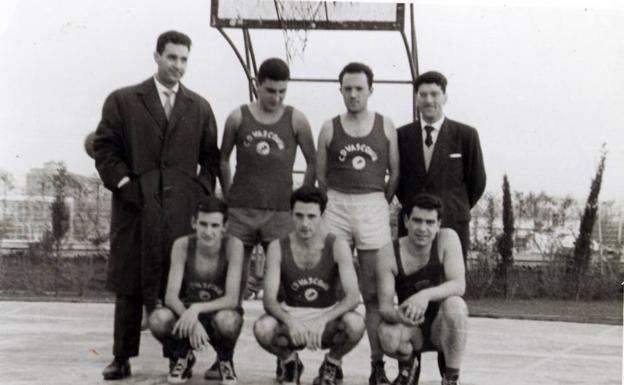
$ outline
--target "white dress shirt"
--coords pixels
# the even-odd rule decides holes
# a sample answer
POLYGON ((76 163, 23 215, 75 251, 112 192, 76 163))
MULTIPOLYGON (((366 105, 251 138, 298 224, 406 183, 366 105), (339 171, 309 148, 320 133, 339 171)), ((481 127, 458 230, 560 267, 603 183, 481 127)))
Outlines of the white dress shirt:
POLYGON ((158 81, 154 75, 154 80, 163 109, 166 102, 167 97, 167 93, 170 93, 169 97, 171 102, 172 108, 175 104, 176 95, 179 89, 179 83, 176 83, 172 88, 168 88, 158 81))

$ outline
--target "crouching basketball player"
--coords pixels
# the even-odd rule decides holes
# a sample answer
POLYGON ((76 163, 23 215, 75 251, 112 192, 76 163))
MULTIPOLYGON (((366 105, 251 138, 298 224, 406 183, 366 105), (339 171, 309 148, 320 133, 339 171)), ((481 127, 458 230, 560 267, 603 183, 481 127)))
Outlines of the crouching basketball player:
POLYGON ((399 374, 394 384, 407 385, 416 384, 419 372, 418 354, 424 350, 435 350, 443 353, 446 364, 442 380, 443 385, 458 385, 459 370, 466 343, 468 313, 466 304, 461 297, 465 290, 465 273, 460 241, 453 229, 440 229, 442 210, 442 203, 437 197, 427 194, 419 194, 412 199, 401 209, 408 235, 394 242, 395 259, 378 259, 377 269, 380 312, 383 321, 378 330, 382 349, 387 354, 399 360, 399 374), (396 293, 399 305, 392 304, 396 293))
POLYGON ((306 348, 313 350, 329 349, 314 381, 315 385, 331 385, 342 379, 341 358, 354 348, 362 337, 365 329, 363 317, 354 311, 359 301, 359 293, 356 274, 348 244, 325 230, 321 223, 321 217, 327 202, 325 194, 315 187, 303 186, 291 195, 291 207, 294 229, 288 236, 272 242, 268 249, 263 301, 266 314, 257 320, 254 327, 254 334, 262 347, 277 357, 276 375, 278 382, 285 384, 298 384, 304 367, 296 351, 306 348), (340 283, 345 296, 341 299, 337 298, 336 289, 340 283))
POLYGON ((237 381, 232 361, 234 347, 242 327, 242 309, 240 305, 240 285, 243 262, 243 253, 226 253, 226 242, 223 238, 227 216, 227 206, 222 200, 212 197, 199 203, 192 219, 192 225, 196 234, 178 238, 173 245, 164 307, 156 309, 150 316, 149 323, 152 333, 163 345, 163 350, 170 363, 168 381, 172 383, 185 383, 192 375, 192 368, 195 362, 194 350, 202 349, 209 344, 216 350, 221 383, 231 384, 237 381))

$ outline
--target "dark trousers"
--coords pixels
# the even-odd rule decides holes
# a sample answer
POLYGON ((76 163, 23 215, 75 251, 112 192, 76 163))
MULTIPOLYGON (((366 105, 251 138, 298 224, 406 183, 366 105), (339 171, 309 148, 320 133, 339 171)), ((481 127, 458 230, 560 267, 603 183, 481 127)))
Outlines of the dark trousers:
POLYGON ((116 297, 114 313, 114 332, 113 355, 119 358, 125 359, 138 356, 139 352, 143 306, 145 305, 149 314, 155 308, 156 304, 151 301, 145 302, 141 296, 131 296, 118 294, 116 297))
POLYGON ((114 318, 114 334, 113 355, 118 358, 125 359, 137 356, 139 351, 143 302, 141 296, 127 296, 118 294, 115 301, 114 318))
MULTIPOLYGON (((464 262, 464 264, 466 263, 467 255, 470 246, 469 221, 462 221, 460 222, 454 222, 442 223, 442 227, 449 228, 453 229, 457 234, 459 238, 461 245, 464 262)), ((398 217, 398 236, 402 237, 407 235, 407 231, 404 224, 403 217, 399 212, 398 217)))

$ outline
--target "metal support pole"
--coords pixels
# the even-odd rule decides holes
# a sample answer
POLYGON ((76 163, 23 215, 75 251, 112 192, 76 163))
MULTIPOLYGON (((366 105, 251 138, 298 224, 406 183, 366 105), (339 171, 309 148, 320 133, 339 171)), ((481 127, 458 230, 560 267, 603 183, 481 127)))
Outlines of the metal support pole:
MULTIPOLYGON (((414 70, 412 74, 414 80, 418 77, 419 73, 417 46, 416 32, 415 23, 414 19, 415 19, 414 5, 413 2, 410 6, 410 21, 411 33, 412 61, 414 70)), ((413 90, 413 119, 416 120, 419 114, 416 104, 416 90, 413 90)))
MULTIPOLYGON (((245 61, 246 67, 248 72, 251 72, 250 51, 249 47, 248 34, 246 33, 247 29, 243 27, 242 33, 243 31, 243 37, 245 53, 245 61)), ((253 102, 254 98, 254 85, 252 80, 249 80, 248 83, 249 92, 249 96, 250 102, 253 102)))
MULTIPOLYGON (((339 81, 338 79, 334 78, 290 78, 289 81, 292 82, 307 82, 328 83, 338 83, 339 81)), ((412 81, 408 80, 393 80, 375 79, 374 82, 376 84, 398 84, 396 85, 405 84, 412 84, 412 81)))
MULTIPOLYGON (((235 53, 247 77, 248 81, 248 82, 252 83, 253 81, 253 77, 249 71, 242 56, 233 42, 228 35, 224 32, 222 28, 217 28, 217 29, 224 37, 235 53)), ((257 96, 255 92, 255 88, 254 87, 253 92, 254 96, 257 96)))
POLYGON ((252 65, 253 72, 255 77, 257 78, 258 69, 257 66, 256 59, 250 34, 248 29, 246 28, 243 30, 248 42, 252 65))

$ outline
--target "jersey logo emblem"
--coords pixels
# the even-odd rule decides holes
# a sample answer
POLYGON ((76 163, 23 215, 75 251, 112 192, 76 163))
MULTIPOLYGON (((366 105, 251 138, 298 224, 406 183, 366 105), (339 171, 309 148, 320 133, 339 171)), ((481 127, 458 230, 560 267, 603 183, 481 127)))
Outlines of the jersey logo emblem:
POLYGON ((358 155, 353 158, 352 161, 353 168, 356 170, 362 170, 366 165, 366 161, 364 158, 364 157, 358 155))
POLYGON ((260 141, 256 146, 256 150, 259 155, 263 156, 267 156, 270 152, 270 146, 268 142, 264 141, 260 141))
POLYGON ((211 292, 207 290, 200 290, 198 294, 198 297, 203 301, 209 301, 213 299, 213 296, 211 292))
POLYGON ((315 301, 318 297, 319 295, 317 290, 313 288, 309 288, 305 290, 304 295, 305 299, 309 302, 311 302, 315 301))

